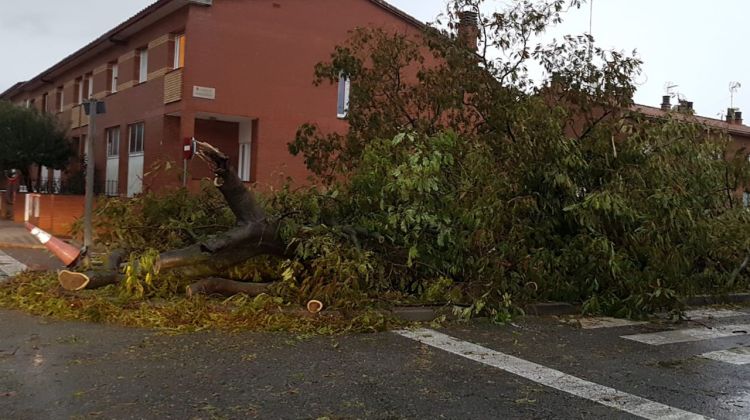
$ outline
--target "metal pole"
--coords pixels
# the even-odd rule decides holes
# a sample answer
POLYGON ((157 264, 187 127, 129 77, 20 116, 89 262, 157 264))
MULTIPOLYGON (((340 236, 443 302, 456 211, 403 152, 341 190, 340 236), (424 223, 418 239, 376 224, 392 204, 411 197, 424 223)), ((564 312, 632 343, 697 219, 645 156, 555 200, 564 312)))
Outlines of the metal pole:
POLYGON ((94 152, 94 139, 96 131, 97 100, 89 100, 89 122, 87 139, 85 145, 86 167, 85 190, 84 238, 84 247, 89 251, 93 243, 93 227, 92 223, 94 192, 94 163, 95 159, 94 152))
POLYGON ((183 158, 183 187, 187 187, 188 167, 188 160, 183 158))

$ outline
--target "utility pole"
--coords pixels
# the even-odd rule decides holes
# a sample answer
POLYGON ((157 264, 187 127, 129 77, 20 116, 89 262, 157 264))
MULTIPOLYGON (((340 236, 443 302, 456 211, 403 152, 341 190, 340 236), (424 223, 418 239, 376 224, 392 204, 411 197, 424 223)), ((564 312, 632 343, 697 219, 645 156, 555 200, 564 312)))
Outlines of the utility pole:
POLYGON ((85 113, 89 116, 88 133, 85 145, 86 166, 85 187, 85 203, 84 226, 84 248, 88 253, 93 245, 93 225, 92 221, 93 213, 94 191, 95 157, 94 151, 95 147, 96 123, 98 113, 103 115, 106 111, 105 103, 94 99, 89 99, 84 105, 85 113))

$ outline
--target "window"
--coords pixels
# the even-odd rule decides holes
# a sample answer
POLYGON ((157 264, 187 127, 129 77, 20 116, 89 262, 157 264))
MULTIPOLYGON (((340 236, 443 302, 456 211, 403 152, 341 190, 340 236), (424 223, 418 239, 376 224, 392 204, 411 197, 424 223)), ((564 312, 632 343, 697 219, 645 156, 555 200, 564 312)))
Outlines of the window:
POLYGON ((78 78, 75 82, 75 89, 76 95, 75 104, 79 104, 83 103, 84 97, 84 86, 82 78, 78 78))
POLYGON ((64 103, 64 94, 63 87, 58 87, 56 93, 56 108, 58 112, 62 112, 63 111, 64 103))
POLYGON ((241 143, 239 150, 239 163, 238 174, 240 178, 243 182, 251 182, 251 144, 247 143, 241 143))
POLYGON ((44 112, 44 113, 48 112, 48 93, 44 93, 42 97, 42 112, 44 112))
POLYGON ((94 82, 93 75, 89 73, 86 77, 86 95, 87 99, 91 99, 93 97, 94 93, 94 82))
POLYGON ((349 110, 349 101, 350 95, 351 81, 349 77, 343 74, 341 74, 339 78, 338 92, 337 113, 338 118, 346 118, 349 110))
POLYGON ((257 120, 253 121, 243 121, 239 123, 239 156, 237 168, 238 175, 243 182, 251 182, 252 156, 252 151, 253 133, 257 131, 257 120))
POLYGON ((144 152, 144 122, 138 123, 129 125, 129 152, 132 156, 132 154, 140 154, 144 152))
POLYGON ((111 64, 111 76, 109 90, 112 94, 118 91, 118 79, 119 73, 118 75, 119 69, 118 65, 116 62, 111 64))
POLYGON ((185 37, 183 33, 179 35, 175 35, 174 42, 174 54, 173 69, 176 69, 184 67, 185 43, 185 37))
POLYGON ((148 78, 148 49, 144 48, 144 49, 139 50, 139 71, 138 82, 141 83, 146 82, 148 78))
POLYGON ((119 156, 120 144, 120 127, 114 127, 106 130, 107 148, 107 157, 115 157, 119 156))

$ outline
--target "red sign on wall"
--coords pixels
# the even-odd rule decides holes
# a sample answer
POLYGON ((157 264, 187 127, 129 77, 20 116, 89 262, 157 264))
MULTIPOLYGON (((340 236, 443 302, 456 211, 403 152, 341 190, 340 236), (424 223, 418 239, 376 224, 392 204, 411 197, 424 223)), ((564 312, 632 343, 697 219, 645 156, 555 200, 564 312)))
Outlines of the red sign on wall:
POLYGON ((191 160, 195 153, 195 139, 193 138, 186 138, 184 139, 183 150, 183 158, 186 160, 191 160))

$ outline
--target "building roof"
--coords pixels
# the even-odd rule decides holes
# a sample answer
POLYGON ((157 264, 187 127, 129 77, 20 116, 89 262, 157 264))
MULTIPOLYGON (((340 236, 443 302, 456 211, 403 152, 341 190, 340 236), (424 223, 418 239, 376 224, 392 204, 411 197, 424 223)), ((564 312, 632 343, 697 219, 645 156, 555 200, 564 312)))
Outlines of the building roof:
POLYGON ((665 117, 670 114, 676 117, 695 122, 718 130, 725 131, 730 134, 735 135, 750 137, 750 127, 742 124, 731 124, 723 120, 695 115, 691 115, 665 111, 660 108, 637 104, 636 104, 631 107, 631 111, 652 117, 665 117))
POLYGON ((5 91, 2 93, 0 93, 0 99, 1 99, 5 98, 6 94, 8 94, 13 91, 17 89, 26 83, 28 82, 17 82, 5 91))
MULTIPOLYGON (((75 64, 79 60, 100 52, 115 43, 122 42, 130 35, 141 27, 149 25, 164 16, 188 4, 205 5, 210 5, 212 0, 158 0, 134 15, 127 20, 63 59, 59 62, 28 81, 15 84, 0 94, 0 99, 8 99, 26 88, 33 89, 46 82, 46 78, 59 71, 63 71, 75 64)), ((425 24, 416 18, 388 3, 384 0, 366 0, 419 28, 423 28, 425 24)))

